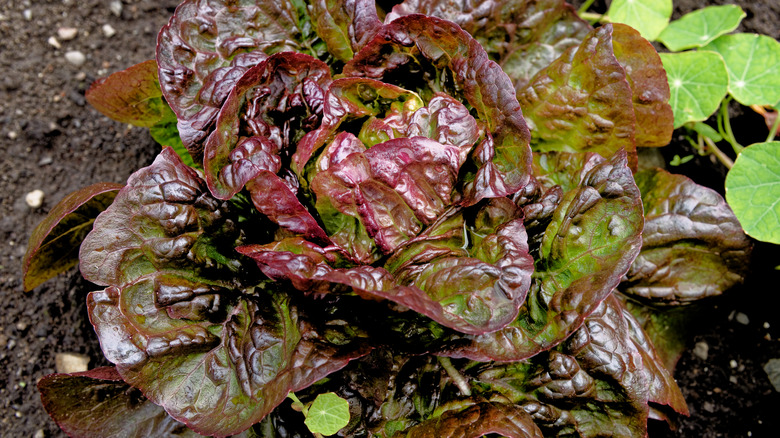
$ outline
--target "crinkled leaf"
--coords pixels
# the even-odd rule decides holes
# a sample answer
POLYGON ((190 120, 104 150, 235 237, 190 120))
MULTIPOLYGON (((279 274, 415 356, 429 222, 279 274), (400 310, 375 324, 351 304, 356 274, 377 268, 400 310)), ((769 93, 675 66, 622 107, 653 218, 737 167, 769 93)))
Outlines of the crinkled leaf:
POLYGON ((668 24, 673 11, 672 0, 616 0, 612 1, 606 14, 610 21, 620 23, 626 24, 638 30, 643 37, 651 41, 655 40, 668 24))
POLYGON ((530 415, 521 408, 507 403, 499 403, 481 402, 459 409, 448 410, 439 416, 428 420, 401 433, 397 433, 393 436, 397 438, 437 438, 441 437, 454 438, 480 438, 488 434, 499 434, 506 437, 515 438, 543 438, 542 432, 534 423, 530 415))
POLYGON ((659 56, 651 44, 632 28, 623 24, 614 23, 613 28, 612 42, 615 56, 625 70, 627 78, 632 90, 634 111, 636 118, 636 127, 635 138, 637 147, 654 147, 665 146, 670 142, 674 123, 672 108, 669 104, 670 92, 666 74, 659 56))
POLYGON ((536 151, 595 152, 609 157, 622 148, 626 150, 631 168, 636 169, 635 118, 633 107, 633 94, 624 69, 613 53, 613 25, 607 24, 589 33, 580 46, 571 48, 551 64, 533 77, 526 88, 518 92, 518 98, 532 133, 532 148, 536 151))
POLYGON ((126 384, 113 367, 103 367, 80 373, 47 375, 38 382, 38 387, 44 407, 57 424, 71 437, 97 438, 128 437, 166 437, 201 437, 183 424, 171 418, 163 408, 149 401, 136 389, 126 384))
POLYGON ((477 360, 516 361, 550 348, 568 337, 617 285, 640 250, 643 221, 640 194, 635 184, 624 153, 620 153, 606 161, 593 154, 583 168, 579 187, 565 193, 556 208, 540 242, 532 285, 518 318, 505 328, 493 333, 454 340, 442 353, 454 357, 465 357, 477 360))
POLYGON ((334 435, 347 425, 350 419, 349 406, 348 401, 331 392, 318 395, 308 408, 308 413, 304 423, 312 433, 319 433, 326 436, 334 435))
POLYGON ((208 194, 205 183, 192 169, 185 167, 171 149, 165 149, 152 165, 133 174, 110 208, 101 215, 81 248, 82 273, 92 281, 109 287, 88 296, 88 308, 106 358, 113 362, 126 382, 142 390, 145 396, 198 433, 223 436, 240 432, 257 422, 284 400, 289 391, 306 387, 366 352, 362 345, 347 339, 337 346, 320 337, 285 295, 257 285, 258 275, 233 250, 243 239, 233 212, 208 194))
POLYGON ((174 15, 158 36, 157 55, 160 82, 163 94, 179 119, 179 130, 184 144, 197 159, 201 156, 203 141, 213 127, 218 111, 230 91, 246 70, 275 52, 296 51, 317 57, 325 55, 325 49, 312 28, 306 5, 295 0, 245 2, 241 4, 225 0, 205 1, 187 0, 178 6, 174 15))
POLYGON ((509 76, 517 90, 523 89, 537 72, 551 63, 568 49, 579 45, 592 28, 586 21, 580 19, 572 7, 563 0, 543 0, 530 2, 514 0, 446 2, 427 0, 408 0, 394 7, 385 20, 390 21, 398 17, 415 13, 439 17, 456 23, 475 38, 485 49, 492 60, 496 61, 509 76))
POLYGON ((305 133, 318 127, 322 116, 324 93, 330 82, 330 72, 326 64, 307 55, 285 52, 273 55, 250 69, 239 79, 220 110, 214 131, 206 141, 204 152, 204 166, 209 189, 219 199, 229 199, 241 190, 246 183, 262 172, 267 171, 276 174, 282 169, 284 156, 289 156, 305 133))
POLYGON ((634 176, 642 193, 645 215, 642 250, 628 272, 626 279, 621 285, 621 290, 627 294, 649 299, 656 303, 679 304, 709 296, 718 295, 735 285, 742 282, 746 273, 751 244, 730 208, 718 193, 708 188, 698 185, 684 176, 671 174, 661 169, 641 171, 634 176))
POLYGON ((23 279, 25 291, 29 291, 51 278, 78 265, 78 247, 92 227, 95 218, 111 204, 122 185, 110 183, 98 183, 72 193, 64 198, 51 210, 47 216, 32 232, 23 261, 23 279))
POLYGON ((710 115, 716 111, 728 90, 729 76, 722 58, 716 53, 701 51, 690 51, 679 53, 664 53, 660 54, 663 65, 667 73, 671 95, 670 102, 674 116, 674 127, 678 128, 686 123, 706 120, 710 115))
POLYGON ((490 60, 479 43, 453 23, 432 17, 413 15, 399 18, 388 24, 346 65, 343 73, 347 76, 372 78, 415 90, 425 100, 430 100, 434 93, 443 92, 468 103, 476 113, 478 122, 483 123, 488 133, 473 154, 476 171, 464 177, 464 205, 472 205, 483 198, 498 197, 517 192, 529 183, 531 155, 528 145, 529 134, 510 81, 498 64, 490 60))
POLYGON ((780 42, 769 36, 754 34, 732 34, 719 37, 702 49, 717 52, 723 57, 728 75, 728 91, 738 102, 744 105, 776 105, 780 99, 780 75, 775 74, 780 68, 780 42))
POLYGON ((742 8, 736 5, 720 5, 718 6, 710 6, 693 11, 670 23, 658 36, 658 40, 673 52, 705 46, 720 36, 735 30, 746 15, 742 8))
POLYGON ((741 152, 727 176, 725 184, 726 190, 726 198, 746 233, 759 240, 780 244, 780 158, 780 142, 766 142, 751 145, 741 152))
POLYGON ((100 112, 112 119, 120 122, 142 127, 151 127, 161 121, 171 111, 163 99, 157 76, 157 61, 149 60, 115 73, 107 77, 96 80, 85 93, 86 100, 100 112))
POLYGON ((313 0, 309 6, 312 19, 312 26, 325 43, 329 52, 340 61, 349 61, 373 36, 381 26, 381 22, 378 17, 374 1, 368 0, 313 0))

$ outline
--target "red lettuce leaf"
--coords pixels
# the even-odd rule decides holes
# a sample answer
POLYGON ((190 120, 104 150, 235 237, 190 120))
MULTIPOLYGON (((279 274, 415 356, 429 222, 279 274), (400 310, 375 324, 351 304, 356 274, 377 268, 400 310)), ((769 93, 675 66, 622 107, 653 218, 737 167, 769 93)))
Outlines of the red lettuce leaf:
POLYGON ((490 60, 478 42, 453 23, 432 17, 413 15, 399 18, 388 24, 344 67, 343 75, 370 78, 413 89, 428 101, 436 92, 443 92, 453 97, 465 100, 474 110, 487 131, 485 139, 474 153, 476 171, 464 178, 464 205, 472 205, 486 197, 500 197, 517 192, 529 182, 531 154, 528 145, 529 133, 509 79, 497 64, 490 60))
POLYGON ((655 49, 648 41, 641 37, 638 31, 624 24, 614 23, 612 36, 613 48, 615 56, 625 70, 633 95, 633 105, 636 118, 636 127, 635 138, 637 146, 650 147, 665 146, 670 142, 674 123, 673 113, 669 103, 670 93, 667 77, 659 56, 655 49))
POLYGON ((265 170, 275 174, 282 169, 284 157, 292 154, 298 141, 306 132, 319 126, 323 108, 324 91, 330 83, 330 73, 327 64, 307 55, 286 52, 273 55, 247 71, 238 81, 226 99, 218 115, 215 129, 205 143, 204 164, 206 180, 213 195, 220 199, 229 199, 241 190, 246 183, 265 170))
POLYGON ((288 392, 304 388, 367 352, 367 347, 351 338, 343 338, 338 345, 330 343, 308 322, 286 294, 264 287, 251 261, 235 253, 234 247, 243 242, 243 234, 229 205, 212 198, 195 171, 183 165, 171 149, 165 149, 152 165, 133 174, 113 204, 99 217, 81 249, 82 273, 92 281, 109 287, 88 295, 88 310, 106 358, 115 364, 124 381, 141 390, 148 399, 161 406, 174 418, 201 434, 223 436, 241 432, 260 420, 286 398, 288 392))
POLYGON ((510 438, 543 438, 542 432, 534 423, 530 415, 521 408, 507 403, 498 403, 482 402, 473 404, 462 409, 455 409, 446 411, 439 416, 426 421, 400 433, 396 433, 393 437, 422 438, 480 438, 488 434, 498 434, 510 438))
POLYGON ((518 92, 518 98, 532 131, 532 146, 535 151, 595 152, 603 156, 610 156, 622 148, 626 150, 630 167, 635 170, 637 166, 635 135, 636 118, 633 107, 633 93, 626 78, 625 70, 614 56, 612 39, 613 25, 607 24, 590 32, 580 46, 571 48, 551 64, 536 74, 525 88, 518 92))
POLYGON ((621 285, 620 290, 631 296, 652 301, 656 304, 675 304, 686 303, 705 297, 718 295, 744 280, 752 245, 727 203, 717 192, 696 184, 685 176, 671 174, 660 169, 637 172, 636 180, 642 195, 646 220, 642 250, 621 285))
POLYGON ((492 60, 496 61, 509 76, 517 90, 523 89, 537 72, 551 63, 570 47, 577 46, 593 28, 588 23, 578 17, 574 9, 563 0, 537 0, 533 1, 511 0, 493 0, 481 1, 443 2, 432 0, 407 0, 397 6, 387 15, 386 22, 401 16, 415 13, 433 16, 453 21, 473 36, 485 49, 492 60))
POLYGON ((72 268, 78 264, 78 249, 83 240, 92 228, 95 218, 112 203, 122 185, 111 183, 97 183, 70 194, 61 200, 32 232, 23 261, 23 276, 24 290, 29 291, 51 278, 72 268))
POLYGON ((310 3, 312 22, 314 29, 326 44, 329 52, 337 59, 344 62, 348 61, 371 39, 381 26, 381 22, 378 17, 374 0, 315 0, 310 3))
POLYGON ((113 367, 103 367, 84 372, 71 374, 55 374, 44 376, 37 384, 44 407, 60 428, 73 438, 150 437, 172 438, 174 437, 191 438, 203 436, 190 430, 183 424, 171 418, 163 408, 149 401, 136 389, 126 384, 113 367))
POLYGON ((493 333, 471 337, 453 338, 440 354, 455 357, 464 357, 481 361, 517 361, 551 348, 567 338, 617 285, 640 250, 643 219, 640 195, 627 164, 625 153, 620 152, 607 161, 593 154, 582 169, 579 186, 565 193, 555 209, 535 252, 535 272, 529 293, 517 319, 505 328, 493 333))

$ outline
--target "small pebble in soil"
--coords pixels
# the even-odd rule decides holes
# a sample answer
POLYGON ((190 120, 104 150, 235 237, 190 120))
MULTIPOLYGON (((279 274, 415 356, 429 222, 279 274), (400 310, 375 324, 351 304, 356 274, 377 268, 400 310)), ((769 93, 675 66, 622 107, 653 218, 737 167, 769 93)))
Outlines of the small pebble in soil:
POLYGON ((771 383, 777 392, 780 392, 780 358, 772 358, 762 367, 767 374, 771 383))
POLYGON ((46 156, 42 158, 38 163, 39 166, 45 166, 50 164, 53 162, 53 158, 50 156, 46 156))
POLYGON ((123 5, 121 0, 112 0, 109 6, 110 11, 117 17, 121 16, 123 5))
POLYGON ((102 31, 105 37, 109 38, 113 37, 116 33, 116 30, 109 24, 104 24, 102 27, 102 31))
POLYGON ((703 406, 703 410, 704 410, 711 413, 715 411, 715 406, 710 402, 704 402, 703 406))
POLYGON ((737 368, 738 366, 738 365, 737 361, 732 359, 732 360, 729 361, 729 364, 730 368, 737 368))
POLYGON ((65 55, 66 60, 70 63, 76 66, 80 66, 84 64, 86 60, 86 56, 82 52, 78 51, 68 51, 65 55))
POLYGON ((732 376, 729 377, 729 381, 734 384, 737 384, 738 382, 738 381, 737 377, 732 375, 732 376))
POLYGON ((44 196, 44 192, 38 189, 28 192, 25 197, 25 201, 27 205, 31 208, 37 208, 42 205, 44 196))
POLYGON ((736 315, 736 319, 740 324, 747 325, 749 324, 749 319, 747 315, 741 312, 738 312, 736 315))
POLYGON ((708 353, 709 347, 706 341, 701 341, 696 343, 693 352, 694 355, 699 358, 706 361, 708 357, 708 353))
POLYGON ((74 39, 78 34, 78 29, 71 27, 61 27, 57 29, 57 34, 60 39, 64 41, 68 41, 74 39))
POLYGON ((770 328, 770 324, 768 322, 764 322, 763 324, 763 328, 765 329, 769 329, 770 328))
POLYGON ((17 132, 13 131, 9 131, 7 135, 9 139, 14 140, 18 137, 18 136, 17 132))
POLYGON ((44 429, 38 429, 35 433, 33 437, 34 438, 45 438, 45 433, 44 429))
POLYGON ((23 18, 28 21, 31 21, 33 17, 32 10, 30 9, 25 9, 23 12, 23 18))
POLYGON ((47 43, 56 49, 60 49, 61 48, 61 44, 59 42, 55 37, 51 36, 47 41, 47 43))
POLYGON ((58 373, 70 373, 87 371, 89 361, 89 357, 80 354, 72 353, 57 353, 55 357, 55 366, 58 373))

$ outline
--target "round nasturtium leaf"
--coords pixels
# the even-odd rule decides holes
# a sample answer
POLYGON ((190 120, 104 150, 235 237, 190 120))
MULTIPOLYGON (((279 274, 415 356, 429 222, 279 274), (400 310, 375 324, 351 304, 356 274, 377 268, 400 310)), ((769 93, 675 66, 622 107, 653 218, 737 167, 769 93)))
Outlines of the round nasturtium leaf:
POLYGON ((780 42, 768 36, 763 35, 742 33, 721 36, 702 49, 719 53, 724 59, 729 76, 729 82, 728 91, 738 102, 746 106, 755 105, 773 105, 780 100, 780 69, 780 42))
POLYGON ((607 12, 610 21, 629 25, 639 31, 642 37, 651 41, 655 40, 668 24, 672 13, 672 0, 614 0, 611 4, 607 12))
POLYGON ((720 54, 704 51, 693 51, 679 53, 664 53, 660 54, 663 65, 666 70, 671 93, 670 103, 674 114, 674 127, 677 128, 688 122, 704 121, 718 109, 728 90, 728 74, 720 54))
POLYGON ((726 200, 731 207, 746 233, 757 240, 780 244, 780 142, 774 141, 754 144, 744 149, 737 158, 725 181, 726 191, 726 200))
POLYGON ((332 392, 328 392, 317 396, 308 409, 308 414, 305 423, 309 430, 313 433, 319 433, 326 436, 333 435, 348 424, 350 418, 349 407, 349 403, 344 399, 332 392))
POLYGON ((672 51, 677 51, 705 46, 717 38, 734 30, 746 15, 740 7, 735 5, 723 5, 721 6, 712 6, 686 14, 678 20, 672 22, 658 35, 658 40, 672 51))

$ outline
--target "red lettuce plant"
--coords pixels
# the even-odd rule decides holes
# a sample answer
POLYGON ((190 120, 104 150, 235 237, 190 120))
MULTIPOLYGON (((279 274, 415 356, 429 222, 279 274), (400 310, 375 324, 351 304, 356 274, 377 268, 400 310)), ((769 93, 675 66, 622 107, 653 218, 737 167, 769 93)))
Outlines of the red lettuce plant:
POLYGON ((409 0, 386 14, 368 0, 245 2, 185 0, 159 35, 156 59, 95 85, 87 97, 112 117, 152 128, 165 147, 152 165, 134 173, 123 187, 95 185, 65 199, 35 231, 26 259, 25 284, 30 288, 74 264, 76 247, 83 277, 104 289, 88 294, 87 307, 105 356, 116 367, 75 375, 53 375, 39 383, 46 408, 65 431, 74 436, 216 435, 299 436, 306 433, 301 416, 282 403, 291 391, 306 401, 331 390, 349 401, 352 418, 341 436, 565 436, 645 436, 649 416, 663 418, 665 407, 686 414, 685 401, 651 340, 623 302, 677 304, 722 292, 741 280, 749 246, 730 210, 715 193, 660 170, 637 171, 637 148, 667 144, 673 123, 665 74, 653 47, 628 26, 606 25, 594 30, 558 0, 441 3, 409 0))

